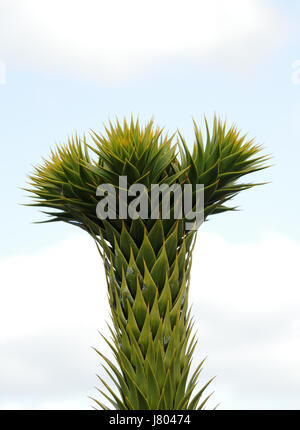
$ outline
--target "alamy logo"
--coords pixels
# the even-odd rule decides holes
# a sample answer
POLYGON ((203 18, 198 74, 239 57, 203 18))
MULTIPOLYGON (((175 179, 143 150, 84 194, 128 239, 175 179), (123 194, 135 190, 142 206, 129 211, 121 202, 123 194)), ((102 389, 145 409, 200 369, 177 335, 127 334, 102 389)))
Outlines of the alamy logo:
POLYGON ((138 183, 132 184, 128 189, 126 176, 119 176, 119 183, 118 188, 111 184, 103 184, 99 185, 95 195, 101 198, 96 207, 96 214, 99 219, 135 219, 139 218, 146 219, 170 219, 171 217, 175 219, 185 219, 185 226, 186 230, 197 230, 204 220, 204 188, 203 184, 196 184, 196 189, 190 184, 174 184, 170 186, 167 184, 151 184, 150 191, 146 185, 138 183))
POLYGON ((6 81, 6 64, 2 61, 0 61, 0 85, 5 85, 6 81))
POLYGON ((292 63, 292 67, 293 71, 291 76, 291 80, 294 85, 299 85, 300 83, 300 60, 296 60, 292 63))

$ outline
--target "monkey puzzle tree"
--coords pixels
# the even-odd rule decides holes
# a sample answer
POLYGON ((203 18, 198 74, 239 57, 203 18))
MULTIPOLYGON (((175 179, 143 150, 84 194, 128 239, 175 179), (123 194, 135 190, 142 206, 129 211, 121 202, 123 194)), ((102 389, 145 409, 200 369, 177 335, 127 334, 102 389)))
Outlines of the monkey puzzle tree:
MULTIPOLYGON (((193 246, 196 238, 196 230, 186 228, 187 214, 182 217, 175 216, 176 198, 170 199, 169 216, 162 216, 162 200, 159 201, 158 215, 154 220, 149 211, 146 217, 137 216, 121 215, 122 193, 127 192, 133 184, 143 184, 148 191, 153 184, 177 185, 192 185, 192 209, 196 208, 196 184, 203 184, 204 194, 202 218, 206 220, 208 216, 235 209, 225 204, 239 192, 259 184, 243 184, 236 182, 240 177, 264 168, 267 156, 258 155, 261 147, 241 136, 235 127, 228 128, 215 117, 211 134, 206 119, 206 140, 205 145, 200 130, 194 122, 195 141, 192 153, 179 132, 177 142, 173 145, 174 137, 163 136, 163 129, 154 128, 152 120, 143 129, 138 121, 110 124, 104 136, 91 132, 93 145, 88 144, 85 138, 74 137, 51 153, 50 159, 38 166, 30 177, 30 191, 35 197, 34 205, 52 209, 44 212, 52 217, 45 222, 62 221, 81 227, 93 237, 104 262, 112 320, 111 340, 106 339, 115 357, 115 363, 97 351, 106 363, 105 369, 114 384, 114 388, 100 378, 107 391, 102 393, 116 409, 201 409, 209 396, 202 400, 202 394, 210 381, 199 390, 195 390, 203 362, 198 365, 192 375, 190 371, 192 357, 196 344, 192 331, 193 325, 188 306, 188 295, 193 246), (98 218, 96 211, 99 200, 96 196, 98 187, 102 184, 110 184, 118 196, 114 216, 98 218), (120 188, 120 176, 126 177, 126 190, 120 188)), ((135 197, 128 194, 127 208, 135 197)), ((106 405, 96 400, 102 409, 109 409, 106 405)))

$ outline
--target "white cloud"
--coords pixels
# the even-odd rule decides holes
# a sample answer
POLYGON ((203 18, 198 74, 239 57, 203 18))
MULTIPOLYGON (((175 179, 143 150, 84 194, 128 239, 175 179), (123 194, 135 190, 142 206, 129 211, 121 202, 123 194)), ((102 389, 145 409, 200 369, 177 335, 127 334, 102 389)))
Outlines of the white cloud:
POLYGON ((104 320, 109 321, 107 301, 106 284, 100 257, 93 242, 87 237, 79 235, 35 255, 21 255, 1 261, 0 266, 2 270, 2 299, 0 305, 0 323, 2 330, 0 341, 1 358, 0 383, 0 408, 9 408, 21 404, 23 408, 70 408, 89 408, 92 402, 86 397, 94 393, 93 388, 97 381, 95 374, 98 369, 99 358, 90 346, 104 345, 97 330, 101 327, 102 332, 107 333, 104 320))
MULTIPOLYGON (((210 402, 210 407, 221 401, 221 408, 268 408, 272 409, 297 408, 300 390, 300 320, 299 316, 300 298, 298 268, 297 262, 300 250, 300 244, 286 237, 272 233, 257 243, 232 244, 215 235, 203 231, 199 234, 194 256, 190 296, 199 340, 194 362, 208 355, 201 382, 205 381, 213 375, 218 375, 212 387, 216 391, 210 402)), ((90 238, 81 233, 49 249, 42 250, 37 254, 16 256, 1 261, 2 295, 0 306, 0 324, 2 328, 0 343, 0 408, 50 408, 89 409, 92 403, 87 396, 92 395, 99 397, 93 387, 99 385, 95 373, 103 374, 99 364, 100 360, 90 346, 96 346, 106 353, 108 349, 96 330, 107 333, 105 320, 109 320, 105 280, 101 260, 90 238)))
POLYGON ((0 53, 4 59, 31 66, 37 66, 47 70, 70 72, 87 77, 117 80, 137 75, 143 71, 169 60, 186 59, 225 62, 248 67, 260 57, 277 46, 283 37, 283 20, 275 6, 264 0, 209 0, 188 0, 184 2, 178 0, 150 1, 130 0, 125 2, 121 0, 100 1, 92 0, 24 0, 20 2, 16 0, 2 0, 2 11, 0 19, 0 53))
POLYGON ((298 259, 300 252, 300 244, 287 237, 276 234, 268 234, 259 243, 231 244, 216 235, 200 233, 196 247, 192 277, 191 302, 195 302, 194 311, 199 329, 200 351, 208 354, 206 372, 219 375, 214 384, 217 399, 222 402, 221 407, 227 409, 288 409, 299 408, 300 378, 300 332, 299 328, 300 284, 298 273, 298 259))

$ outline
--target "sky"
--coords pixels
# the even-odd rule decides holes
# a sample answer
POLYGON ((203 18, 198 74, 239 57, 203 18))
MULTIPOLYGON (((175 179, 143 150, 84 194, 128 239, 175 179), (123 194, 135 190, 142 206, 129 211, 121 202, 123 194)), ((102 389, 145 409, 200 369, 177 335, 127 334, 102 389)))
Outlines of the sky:
POLYGON ((203 127, 204 114, 211 123, 214 113, 230 125, 234 123, 264 148, 264 153, 272 155, 271 168, 252 175, 251 181, 269 183, 244 192, 234 200, 240 211, 212 217, 201 227, 194 252, 190 298, 199 338, 194 362, 206 356, 201 382, 217 375, 212 385, 213 394, 206 408, 220 404, 219 409, 298 409, 300 404, 300 300, 298 268, 300 245, 299 210, 297 178, 300 149, 300 54, 300 4, 294 0, 160 1, 43 0, 0 0, 0 68, 1 192, 2 196, 0 261, 1 283, 0 319, 2 328, 0 339, 0 409, 90 409, 92 404, 88 396, 96 396, 97 374, 103 374, 99 359, 90 346, 106 349, 98 332, 107 332, 105 320, 109 320, 105 279, 101 262, 94 244, 85 233, 65 224, 33 224, 44 219, 37 208, 22 206, 31 200, 23 190, 34 165, 39 164, 57 143, 62 143, 75 132, 88 134, 91 129, 102 132, 109 119, 138 116, 143 124, 152 118, 170 134, 179 129, 191 147, 193 143, 193 118, 203 127))

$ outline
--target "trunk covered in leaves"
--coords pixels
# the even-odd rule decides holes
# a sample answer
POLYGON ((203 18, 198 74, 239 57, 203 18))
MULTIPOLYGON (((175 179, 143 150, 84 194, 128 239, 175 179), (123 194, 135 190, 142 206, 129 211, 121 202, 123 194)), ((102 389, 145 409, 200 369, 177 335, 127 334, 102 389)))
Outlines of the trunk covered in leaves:
POLYGON ((112 249, 102 242, 105 253, 105 263, 113 325, 112 335, 113 344, 107 341, 114 353, 119 369, 98 351, 106 361, 109 373, 114 373, 115 384, 119 389, 118 395, 108 386, 114 406, 118 409, 194 409, 198 404, 205 386, 192 398, 193 393, 202 362, 187 383, 195 341, 191 336, 192 325, 188 310, 188 293, 194 232, 185 235, 181 219, 169 226, 161 220, 157 220, 148 231, 142 220, 138 219, 132 223, 130 231, 128 231, 124 222, 120 233, 111 229, 109 234, 115 239, 112 249))

